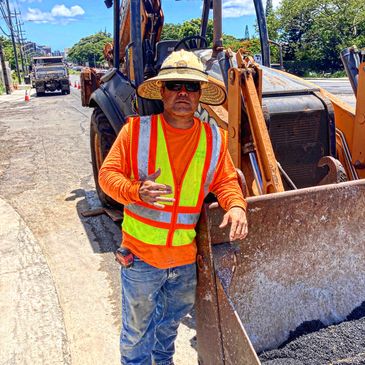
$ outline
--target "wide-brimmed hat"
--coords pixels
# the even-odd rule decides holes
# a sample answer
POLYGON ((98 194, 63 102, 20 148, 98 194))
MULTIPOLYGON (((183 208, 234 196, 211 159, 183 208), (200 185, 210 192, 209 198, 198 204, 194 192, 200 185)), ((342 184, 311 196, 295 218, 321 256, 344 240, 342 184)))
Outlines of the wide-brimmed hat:
POLYGON ((144 98, 151 99, 162 99, 160 92, 162 82, 169 81, 186 81, 201 82, 201 93, 200 102, 205 104, 214 105, 220 105, 226 100, 226 92, 222 87, 210 81, 206 72, 204 72, 204 68, 202 63, 198 57, 193 53, 185 50, 180 50, 171 53, 164 61, 157 76, 144 81, 137 89, 138 95, 144 98))

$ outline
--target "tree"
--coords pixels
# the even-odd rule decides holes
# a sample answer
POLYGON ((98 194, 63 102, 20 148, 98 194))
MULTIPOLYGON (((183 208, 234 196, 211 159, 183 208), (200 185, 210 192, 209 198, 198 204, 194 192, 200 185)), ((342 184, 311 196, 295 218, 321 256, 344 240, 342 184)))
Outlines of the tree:
MULTIPOLYGON (((162 40, 168 39, 172 39, 179 40, 185 37, 195 35, 200 35, 201 19, 197 17, 196 19, 192 19, 181 24, 164 24, 164 25, 161 37, 162 40)), ((208 46, 211 46, 213 41, 213 22, 210 18, 208 21, 206 39, 207 37, 208 46)))
POLYGON ((244 39, 247 40, 251 39, 250 38, 249 30, 248 25, 246 25, 245 30, 245 35, 244 39))
POLYGON ((180 31, 181 25, 179 24, 173 24, 168 23, 164 24, 161 36, 161 40, 176 40, 180 39, 180 31))
POLYGON ((11 41, 9 38, 2 36, 0 36, 0 42, 2 42, 3 48, 5 55, 6 61, 8 61, 11 68, 11 69, 15 69, 15 61, 13 49, 11 41))
MULTIPOLYGON (((196 35, 200 34, 201 19, 199 18, 183 22, 182 24, 164 24, 163 30, 161 36, 161 40, 172 39, 179 40, 187 36, 196 35)), ((260 52, 260 43, 258 39, 246 40, 238 39, 231 35, 223 34, 223 44, 225 48, 229 48, 236 52, 239 48, 244 48, 248 53, 252 55, 260 52)), ((207 26, 207 32, 206 36, 208 44, 208 47, 211 47, 213 42, 213 21, 210 19, 207 26)), ((248 27, 246 27, 246 33, 248 33, 248 27)))
POLYGON ((273 11, 273 5, 272 0, 267 0, 266 5, 265 14, 267 18, 273 11))
POLYGON ((277 10, 273 11, 271 20, 268 22, 270 38, 287 44, 285 55, 285 60, 294 60, 309 61, 316 65, 324 70, 338 70, 343 68, 339 56, 341 50, 354 44, 360 48, 365 46, 365 3, 357 0, 283 0, 277 10))
POLYGON ((83 38, 70 49, 68 56, 69 59, 74 62, 80 64, 84 64, 88 63, 90 66, 94 67, 98 64, 103 63, 104 61, 103 49, 106 43, 112 42, 112 39, 109 33, 101 32, 96 33, 96 34, 83 38))

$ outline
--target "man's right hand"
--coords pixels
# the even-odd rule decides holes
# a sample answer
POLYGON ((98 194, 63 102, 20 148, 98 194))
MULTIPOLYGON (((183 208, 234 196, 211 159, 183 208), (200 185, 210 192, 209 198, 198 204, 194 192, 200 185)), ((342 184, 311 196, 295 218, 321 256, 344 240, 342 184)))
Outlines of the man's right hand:
POLYGON ((167 195, 172 194, 172 187, 168 185, 156 183, 155 180, 159 177, 161 173, 160 167, 156 172, 146 177, 146 178, 141 185, 139 189, 139 195, 142 201, 153 205, 159 208, 164 208, 164 205, 158 202, 173 202, 176 200, 173 198, 164 197, 163 195, 167 195))

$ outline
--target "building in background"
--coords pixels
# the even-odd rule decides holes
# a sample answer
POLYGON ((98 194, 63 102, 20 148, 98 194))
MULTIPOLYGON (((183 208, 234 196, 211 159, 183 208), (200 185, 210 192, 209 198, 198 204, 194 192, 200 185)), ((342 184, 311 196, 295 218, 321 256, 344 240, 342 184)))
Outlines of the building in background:
POLYGON ((44 56, 51 56, 52 54, 52 52, 51 47, 42 45, 40 46, 38 46, 38 47, 44 56))
POLYGON ((38 45, 34 42, 29 41, 24 44, 23 49, 26 56, 30 58, 37 56, 51 56, 52 52, 51 47, 42 45, 38 45))

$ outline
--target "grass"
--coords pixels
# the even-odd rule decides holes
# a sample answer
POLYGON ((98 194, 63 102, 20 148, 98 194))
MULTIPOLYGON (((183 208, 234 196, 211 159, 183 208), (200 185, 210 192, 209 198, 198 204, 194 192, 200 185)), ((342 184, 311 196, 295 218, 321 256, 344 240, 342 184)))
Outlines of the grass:
POLYGON ((333 73, 328 73, 309 71, 305 72, 304 76, 302 77, 309 78, 336 78, 347 77, 347 75, 345 71, 341 70, 342 71, 337 71, 333 73))
POLYGON ((81 72, 79 71, 74 70, 70 69, 68 70, 70 75, 80 75, 81 72))

